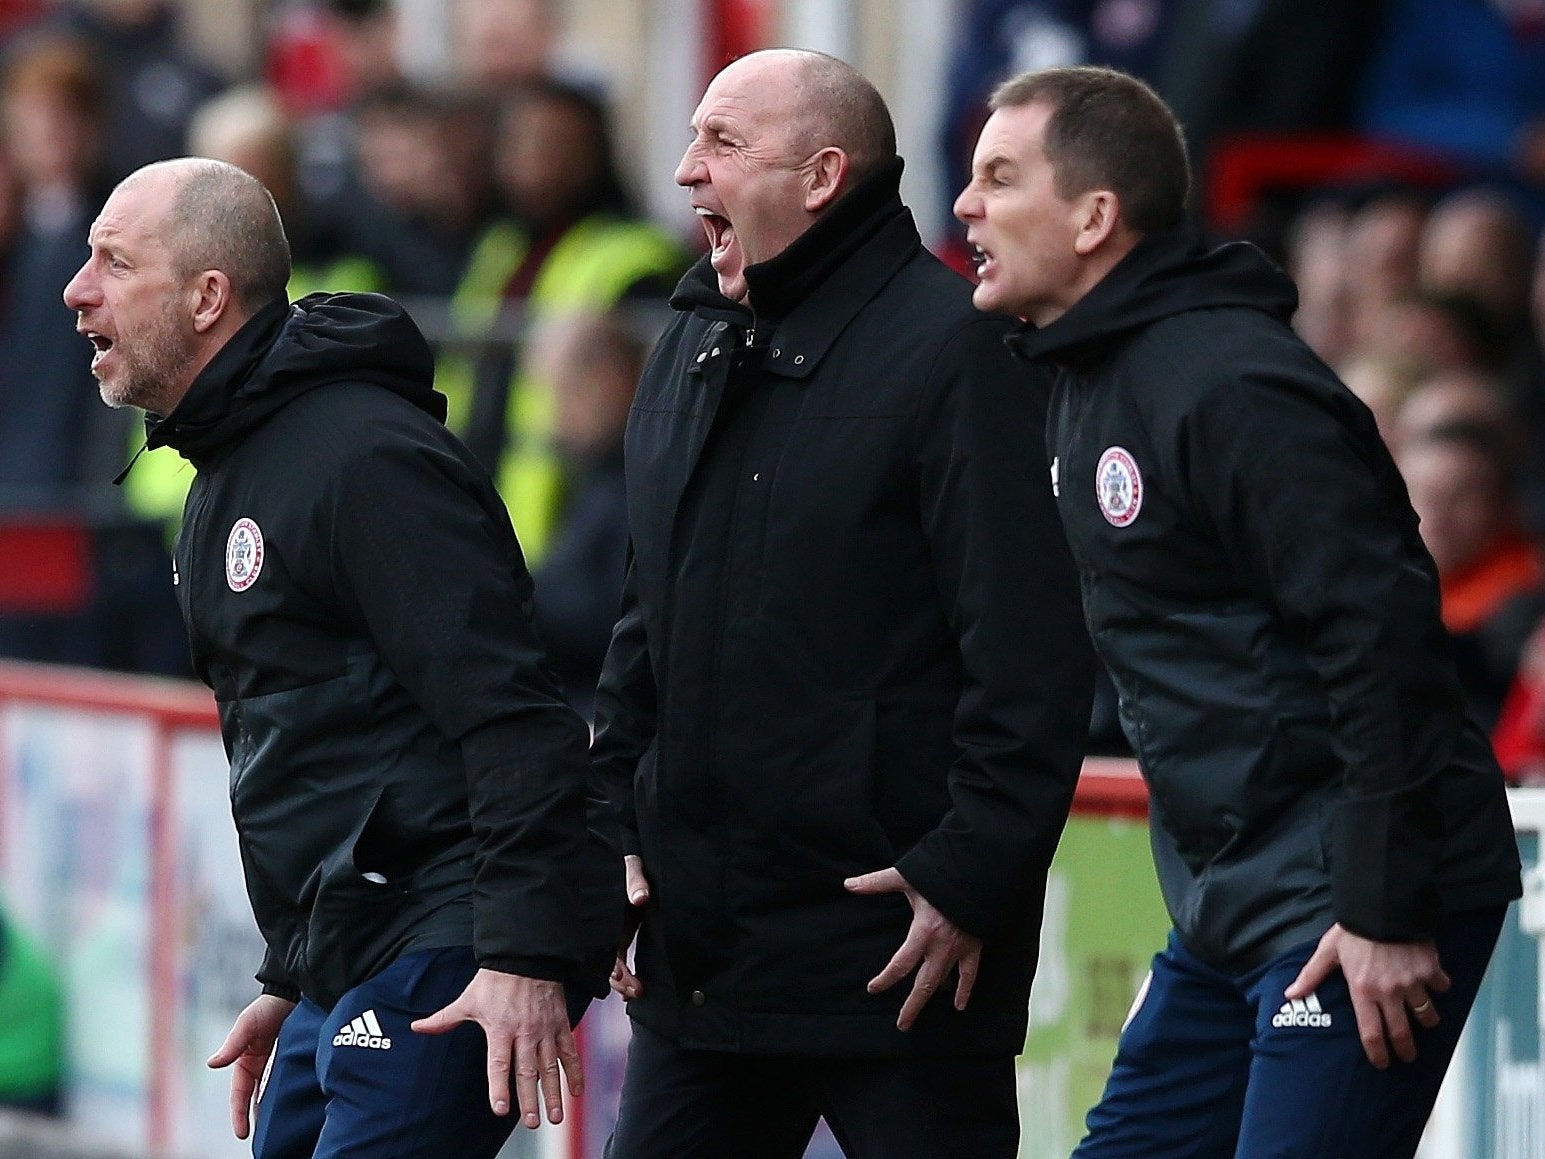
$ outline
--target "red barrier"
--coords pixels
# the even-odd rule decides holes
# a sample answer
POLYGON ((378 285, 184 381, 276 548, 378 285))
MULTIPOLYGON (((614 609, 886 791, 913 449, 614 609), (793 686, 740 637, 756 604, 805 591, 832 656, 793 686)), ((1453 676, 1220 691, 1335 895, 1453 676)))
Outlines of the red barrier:
POLYGON ((1213 228, 1229 233, 1242 232, 1261 197, 1271 189, 1306 189, 1398 180, 1421 186, 1437 186, 1453 180, 1457 172, 1451 163, 1428 152, 1393 143, 1347 134, 1258 134, 1236 134, 1220 140, 1212 149, 1205 198, 1208 221, 1213 228))

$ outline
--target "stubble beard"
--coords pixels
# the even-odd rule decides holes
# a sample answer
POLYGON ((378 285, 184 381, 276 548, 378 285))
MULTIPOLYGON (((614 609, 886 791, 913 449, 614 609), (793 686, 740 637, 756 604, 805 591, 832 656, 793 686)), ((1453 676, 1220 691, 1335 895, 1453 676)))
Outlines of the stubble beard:
POLYGON ((168 303, 155 327, 144 334, 135 344, 123 350, 118 374, 113 382, 99 378, 99 392, 105 405, 115 409, 131 406, 164 416, 172 409, 171 384, 180 381, 192 356, 192 341, 178 330, 172 304, 168 303))

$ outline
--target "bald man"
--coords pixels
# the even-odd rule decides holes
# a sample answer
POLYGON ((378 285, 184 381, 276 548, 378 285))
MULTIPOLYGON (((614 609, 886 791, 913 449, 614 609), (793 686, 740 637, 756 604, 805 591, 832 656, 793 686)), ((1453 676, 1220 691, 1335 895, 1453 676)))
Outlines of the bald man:
POLYGON ((1047 868, 1065 820, 1088 729, 1092 676, 1073 577, 1044 469, 1031 469, 1022 451, 1041 437, 1045 394, 1002 345, 1009 322, 972 314, 970 285, 929 256, 899 195, 900 163, 890 117, 875 88, 840 60, 780 49, 744 56, 713 79, 692 120, 693 138, 675 175, 703 222, 710 251, 676 288, 674 317, 643 374, 626 434, 626 480, 633 559, 600 693, 594 762, 611 784, 629 848, 629 898, 642 921, 635 963, 618 960, 613 985, 628 999, 634 1027, 612 1159, 801 1155, 822 1116, 850 1156, 1014 1156, 1018 1137, 1013 1058, 1023 1046, 1047 868))
POLYGON ((531 585, 510 523, 484 471, 444 427, 445 399, 431 388, 431 351, 399 306, 377 295, 319 294, 288 304, 289 248, 271 196, 250 174, 222 162, 184 158, 139 169, 115 190, 90 230, 90 256, 63 293, 87 339, 104 402, 147 410, 147 446, 172 445, 197 469, 175 555, 177 586, 197 672, 215 690, 231 772, 232 803, 253 911, 267 946, 259 997, 243 1011, 209 1065, 232 1066, 231 1121, 238 1138, 248 1136, 263 1068, 273 1066, 257 1109, 254 1154, 262 1159, 341 1156, 493 1156, 512 1129, 511 1089, 525 1127, 563 1118, 562 1077, 576 1094, 583 1083, 571 1027, 604 979, 617 932, 607 928, 621 881, 616 847, 586 828, 585 725, 563 703, 529 624, 531 585), (586 947, 601 947, 600 968, 586 964, 586 947))

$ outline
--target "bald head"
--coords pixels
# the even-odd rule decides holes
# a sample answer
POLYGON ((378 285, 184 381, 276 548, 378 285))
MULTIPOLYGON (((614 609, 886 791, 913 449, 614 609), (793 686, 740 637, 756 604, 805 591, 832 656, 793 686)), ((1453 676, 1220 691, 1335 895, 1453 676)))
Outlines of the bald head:
POLYGON ((742 67, 764 70, 784 88, 794 144, 806 154, 828 147, 840 148, 849 158, 852 181, 861 181, 895 158, 897 151, 895 128, 886 103, 872 83, 849 64, 833 56, 809 50, 779 48, 751 53, 728 66, 725 71, 742 67))
POLYGON ((268 303, 284 299, 291 272, 290 248, 273 198, 260 182, 235 165, 204 158, 182 158, 148 165, 127 177, 118 188, 152 187, 164 197, 166 208, 160 229, 179 276, 187 278, 202 270, 220 270, 229 279, 234 299, 243 314, 250 314, 268 303))

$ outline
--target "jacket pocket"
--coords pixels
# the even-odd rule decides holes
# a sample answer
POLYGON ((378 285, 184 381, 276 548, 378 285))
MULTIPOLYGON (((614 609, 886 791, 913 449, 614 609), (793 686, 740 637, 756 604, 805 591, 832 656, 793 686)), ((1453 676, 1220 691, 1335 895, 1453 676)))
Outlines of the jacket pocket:
POLYGON ((373 818, 383 809, 379 793, 350 840, 322 863, 307 923, 306 946, 306 975, 320 1000, 327 1005, 383 967, 394 952, 402 931, 397 928, 413 896, 409 878, 388 878, 376 870, 359 864, 357 853, 373 818))

